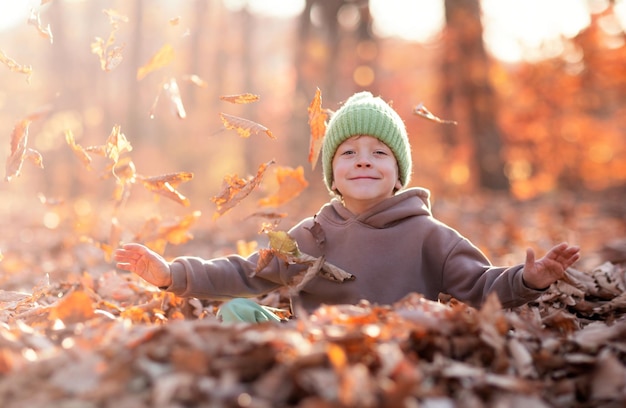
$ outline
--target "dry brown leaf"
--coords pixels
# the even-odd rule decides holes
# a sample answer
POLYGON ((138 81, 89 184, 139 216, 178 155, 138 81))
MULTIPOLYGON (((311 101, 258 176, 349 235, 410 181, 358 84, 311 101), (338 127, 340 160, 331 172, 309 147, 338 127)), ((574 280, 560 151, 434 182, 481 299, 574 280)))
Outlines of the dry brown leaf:
POLYGON ((308 160, 312 167, 312 169, 315 169, 322 146, 326 128, 326 121, 328 117, 328 112, 322 108, 322 98, 320 89, 318 88, 315 95, 308 108, 308 121, 310 129, 310 143, 308 160))
POLYGON ((103 71, 108 72, 117 67, 123 59, 122 52, 124 48, 124 44, 120 45, 115 45, 116 40, 115 35, 120 27, 119 23, 122 22, 126 23, 129 19, 125 16, 120 14, 115 10, 111 9, 104 9, 103 13, 108 16, 111 27, 111 31, 106 41, 99 37, 95 37, 91 44, 91 51, 99 57, 100 64, 103 71))
POLYGON ((271 196, 259 200, 258 204, 263 207, 271 206, 272 207, 277 207, 290 201, 299 195, 302 191, 308 187, 308 183, 304 177, 304 170, 302 165, 295 169, 285 166, 276 167, 275 173, 279 188, 277 193, 271 196))
POLYGON ((171 45, 166 43, 156 52, 146 64, 139 68, 138 68, 136 77, 139 82, 150 73, 166 66, 174 59, 174 50, 171 45))
POLYGON ((260 96, 255 94, 247 93, 243 93, 245 94, 229 95, 220 96, 220 99, 234 104, 246 104, 255 102, 259 100, 260 96))
POLYGON ((421 103, 414 108, 414 114, 437 123, 444 124, 448 124, 457 125, 458 123, 452 120, 445 120, 441 119, 433 114, 421 103))
POLYGON ((7 56, 4 51, 0 49, 0 62, 7 66, 11 72, 16 72, 21 73, 27 75, 26 79, 27 83, 30 83, 30 79, 32 75, 33 71, 31 65, 22 65, 18 63, 13 59, 7 56))
POLYGON ((221 120, 226 129, 236 130, 239 135, 244 138, 248 138, 252 135, 258 135, 264 132, 269 138, 275 139, 275 138, 270 130, 264 126, 253 121, 239 117, 222 113, 220 113, 221 120))
POLYGON ((25 160, 29 160, 39 167, 43 169, 43 161, 40 153, 27 147, 28 137, 28 130, 32 120, 30 117, 20 121, 13 129, 11 137, 11 151, 5 166, 5 179, 8 183, 14 178, 20 176, 22 165, 25 160))
POLYGON ((173 173, 157 176, 147 177, 137 176, 137 179, 141 181, 144 187, 150 191, 168 198, 184 206, 189 206, 190 204, 189 199, 176 190, 176 187, 181 183, 190 181, 193 177, 193 173, 185 172, 179 172, 177 173, 173 173))
POLYGON ((53 37, 49 23, 46 28, 42 27, 39 13, 36 13, 34 8, 31 7, 29 17, 27 21, 27 24, 35 26, 39 34, 43 37, 49 40, 52 45, 53 42, 53 37))
POLYGON ((77 158, 81 161, 87 170, 91 170, 91 163, 92 159, 90 155, 86 151, 83 147, 75 142, 75 139, 72 131, 68 129, 65 131, 66 141, 74 153, 77 158))
POLYGON ((270 165, 274 164, 274 160, 269 161, 269 162, 261 164, 258 169, 257 173, 254 177, 250 177, 246 180, 242 179, 235 175, 227 175, 224 179, 222 190, 218 195, 211 198, 211 200, 217 205, 217 210, 213 218, 215 219, 222 215, 237 205, 255 189, 260 183, 267 169, 270 165))

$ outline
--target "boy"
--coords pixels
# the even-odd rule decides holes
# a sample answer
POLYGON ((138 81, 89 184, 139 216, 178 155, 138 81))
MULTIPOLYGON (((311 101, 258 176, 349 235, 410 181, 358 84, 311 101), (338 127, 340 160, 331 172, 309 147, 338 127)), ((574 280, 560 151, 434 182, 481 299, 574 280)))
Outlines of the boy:
MULTIPOLYGON (((421 188, 412 188, 398 192, 408 185, 412 168, 410 145, 403 121, 387 103, 368 92, 361 92, 351 96, 329 121, 322 148, 322 162, 325 185, 336 197, 322 207, 316 215, 302 221, 289 231, 303 253, 316 257, 325 255, 326 261, 354 275, 356 279, 339 283, 318 277, 309 282, 300 293, 303 308, 310 310, 322 304, 355 304, 363 299, 375 304, 392 304, 411 292, 417 292, 434 301, 441 291, 476 307, 480 306, 490 293, 496 292, 504 308, 519 306, 538 297, 546 288, 563 276, 566 269, 579 259, 579 248, 563 243, 555 246, 542 258, 536 261, 534 252, 528 248, 525 263, 510 267, 494 267, 479 249, 453 229, 436 220, 430 212, 429 192, 421 188), (311 231, 316 222, 321 227, 325 240, 323 250, 311 231)), ((248 299, 268 293, 287 283, 292 276, 303 270, 303 265, 288 265, 276 258, 253 278, 249 277, 256 267, 258 252, 246 258, 235 255, 209 260, 192 257, 180 257, 168 262, 158 254, 139 244, 126 244, 114 253, 118 268, 136 273, 150 283, 181 296, 231 301, 223 304, 218 315, 225 321, 257 321, 278 320, 277 316, 248 299)))

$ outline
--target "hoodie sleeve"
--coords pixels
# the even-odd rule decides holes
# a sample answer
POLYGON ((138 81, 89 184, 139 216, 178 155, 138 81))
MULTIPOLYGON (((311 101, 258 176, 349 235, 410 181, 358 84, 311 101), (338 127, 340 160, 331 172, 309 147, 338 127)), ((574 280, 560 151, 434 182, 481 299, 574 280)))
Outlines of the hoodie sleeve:
POLYGON ((522 276, 523 264, 507 267, 496 267, 492 265, 483 253, 468 240, 461 237, 452 248, 445 261, 443 269, 442 286, 448 294, 475 307, 480 307, 491 293, 496 293, 503 307, 508 308, 520 306, 537 298, 544 291, 531 289, 523 281, 522 276))
POLYGON ((173 260, 170 267, 172 275, 172 284, 166 290, 182 297, 193 297, 217 300, 227 300, 239 297, 254 297, 266 294, 282 286, 288 281, 291 274, 297 272, 298 265, 288 265, 275 257, 270 264, 259 273, 254 273, 258 258, 258 252, 247 258, 235 255, 207 260, 196 257, 180 257, 173 260))

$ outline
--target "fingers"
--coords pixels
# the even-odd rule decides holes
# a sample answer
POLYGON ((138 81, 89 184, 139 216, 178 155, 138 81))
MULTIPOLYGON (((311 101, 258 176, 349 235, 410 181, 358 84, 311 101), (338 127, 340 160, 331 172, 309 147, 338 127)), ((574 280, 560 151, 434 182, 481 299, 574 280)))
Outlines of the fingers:
POLYGON ((527 248, 526 252, 525 269, 529 270, 534 267, 535 259, 535 254, 533 249, 531 248, 527 248))

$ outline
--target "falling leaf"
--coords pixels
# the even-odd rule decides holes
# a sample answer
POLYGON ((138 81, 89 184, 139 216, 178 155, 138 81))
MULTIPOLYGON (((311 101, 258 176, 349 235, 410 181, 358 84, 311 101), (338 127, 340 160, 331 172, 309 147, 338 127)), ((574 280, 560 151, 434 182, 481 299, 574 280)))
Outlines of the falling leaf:
POLYGON ((208 87, 208 82, 201 78, 200 76, 194 74, 188 75, 190 74, 186 75, 183 75, 182 78, 183 81, 190 82, 199 87, 204 88, 208 87))
POLYGON ((436 122, 436 123, 447 124, 457 125, 458 123, 456 121, 450 120, 445 120, 441 119, 430 112, 423 104, 424 103, 420 103, 419 105, 414 108, 414 113, 417 115, 429 120, 436 122))
POLYGON ((32 65, 23 65, 19 64, 14 60, 10 58, 5 54, 3 50, 0 49, 0 61, 8 67, 10 71, 15 72, 22 73, 27 75, 26 81, 30 84, 30 79, 32 75, 32 65))
POLYGON ((150 73, 163 67, 169 64, 174 58, 174 51, 173 47, 169 44, 165 44, 158 50, 146 64, 138 69, 137 74, 137 80, 140 81, 141 80, 150 73))
POLYGON ((224 113, 220 113, 220 116, 224 125, 228 129, 232 129, 236 130, 238 134, 242 137, 247 138, 254 134, 255 135, 262 133, 267 134, 270 138, 275 139, 271 131, 264 126, 250 120, 230 115, 224 113))
POLYGON ((87 169, 87 170, 91 170, 91 164, 92 160, 91 156, 87 153, 83 147, 77 144, 76 144, 74 136, 72 130, 65 130, 66 141, 68 145, 69 145, 76 156, 83 164, 87 169))
POLYGON ((179 16, 172 18, 168 21, 171 26, 175 26, 179 24, 181 19, 181 17, 179 16))
POLYGON ((268 231, 269 244, 270 248, 275 251, 276 254, 283 255, 290 257, 297 257, 301 254, 298 247, 297 243, 287 232, 283 231, 268 231))
POLYGON ((32 120, 28 118, 20 121, 14 128, 11 137, 11 153, 7 159, 5 180, 9 182, 15 177, 20 175, 24 160, 29 160, 41 168, 43 168, 43 161, 40 153, 27 147, 28 135, 28 130, 32 120))
POLYGON ((326 130, 326 121, 328 117, 328 112, 322 108, 322 99, 321 92, 318 87, 315 96, 308 108, 308 114, 309 118, 308 121, 310 129, 310 143, 308 160, 311 165, 314 170, 322 147, 324 135, 326 130))
POLYGON ((139 176, 137 177, 142 183, 145 188, 152 192, 166 197, 184 206, 189 206, 190 204, 189 199, 176 190, 176 188, 180 183, 190 181, 193 177, 193 173, 185 172, 180 172, 178 173, 174 173, 150 177, 143 177, 139 176))
POLYGON ((173 110, 180 119, 184 119, 186 117, 186 113, 182 101, 179 88, 175 78, 171 78, 166 84, 164 84, 163 88, 173 110))
POLYGON ((211 200, 217 205, 217 210, 214 215, 214 219, 222 215, 237 205, 255 189, 260 183, 266 170, 270 165, 274 164, 274 160, 261 164, 258 169, 256 176, 248 178, 247 180, 242 179, 235 175, 229 175, 224 178, 222 191, 218 195, 211 198, 211 200))
POLYGON ((91 51, 99 57, 102 70, 109 72, 120 64, 122 60, 122 52, 125 44, 115 46, 115 34, 119 29, 119 22, 128 22, 128 18, 111 9, 106 9, 102 12, 109 17, 109 22, 111 26, 111 31, 106 41, 99 37, 95 37, 94 41, 91 44, 91 51))
POLYGON ((275 172, 279 188, 276 194, 258 201, 259 206, 271 206, 276 207, 286 203, 298 196, 308 185, 308 183, 304 177, 304 170, 302 166, 300 166, 294 170, 293 168, 281 166, 281 167, 276 168, 275 172))
POLYGON ((42 27, 40 19, 40 14, 36 13, 34 8, 30 8, 30 14, 27 23, 36 27, 40 35, 45 38, 49 39, 50 43, 53 44, 53 36, 51 32, 50 25, 45 28, 42 27))
POLYGON ((132 151, 132 147, 130 143, 126 138, 126 137, 121 131, 121 125, 115 125, 112 130, 106 142, 105 147, 105 153, 106 157, 111 159, 115 163, 117 163, 121 154, 132 151))
POLYGON ((245 93, 244 94, 232 95, 220 96, 221 100, 236 104, 246 104, 255 102, 259 100, 260 96, 255 94, 245 93))

